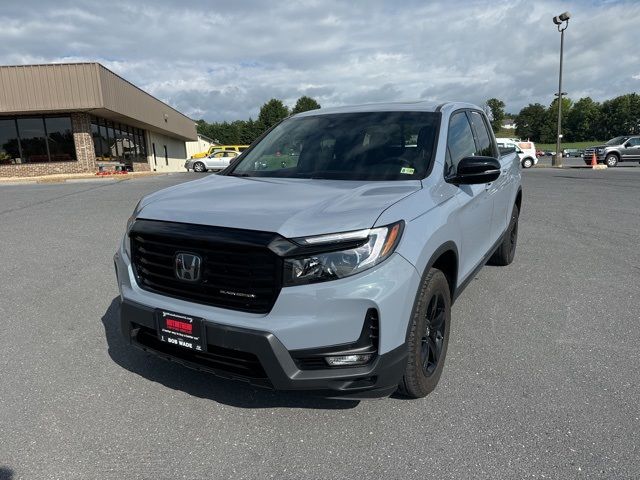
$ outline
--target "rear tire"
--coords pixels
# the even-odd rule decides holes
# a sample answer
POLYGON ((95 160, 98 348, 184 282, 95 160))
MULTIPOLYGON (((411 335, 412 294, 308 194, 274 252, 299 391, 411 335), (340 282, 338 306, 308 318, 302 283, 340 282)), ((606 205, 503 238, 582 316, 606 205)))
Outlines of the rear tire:
POLYGON ((201 162, 196 162, 193 167, 194 171, 200 173, 206 172, 206 166, 201 162))
POLYGON ((450 290, 448 282, 443 272, 432 267, 423 280, 417 294, 411 321, 408 340, 408 358, 403 377, 398 386, 398 392, 407 397, 416 399, 424 397, 433 391, 437 385, 443 370, 447 351, 450 330, 451 310, 450 290))
POLYGON ((530 158, 525 158, 522 162, 522 164, 523 168, 527 169, 532 167, 534 163, 532 159, 530 158))
POLYGON ((492 265, 501 266, 506 266, 512 263, 514 258, 517 244, 518 224, 519 211, 517 205, 514 205, 510 222, 509 227, 504 237, 502 242, 490 259, 488 263, 492 265))
POLYGON ((618 163, 618 157, 614 154, 610 154, 606 156, 605 161, 606 165, 611 168, 615 167, 618 163))

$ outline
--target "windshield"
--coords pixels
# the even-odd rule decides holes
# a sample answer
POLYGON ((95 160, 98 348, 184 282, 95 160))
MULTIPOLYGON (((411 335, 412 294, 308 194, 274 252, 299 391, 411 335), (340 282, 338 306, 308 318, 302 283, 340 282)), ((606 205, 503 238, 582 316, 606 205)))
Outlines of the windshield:
POLYGON ((621 145, 628 137, 623 136, 619 136, 612 139, 607 142, 606 141, 606 145, 621 145))
POLYGON ((433 154, 436 134, 441 114, 429 112, 374 112, 333 114, 287 119, 277 126, 250 150, 244 153, 242 158, 227 175, 257 177, 306 178, 319 178, 345 180, 403 180, 424 178, 433 154))

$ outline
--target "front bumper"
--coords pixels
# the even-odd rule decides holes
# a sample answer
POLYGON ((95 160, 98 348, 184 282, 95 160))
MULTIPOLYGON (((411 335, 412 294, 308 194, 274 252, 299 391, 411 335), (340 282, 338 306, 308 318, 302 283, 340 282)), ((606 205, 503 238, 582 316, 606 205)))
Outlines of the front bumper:
POLYGON ((406 358, 406 331, 420 278, 415 268, 398 253, 370 270, 344 279, 321 283, 283 288, 270 312, 264 315, 231 310, 168 297, 141 289, 137 284, 131 263, 122 247, 114 258, 122 306, 122 333, 127 341, 150 352, 217 375, 242 379, 256 385, 288 390, 315 390, 333 392, 328 396, 339 397, 356 396, 367 397, 386 396, 394 391, 403 372, 406 358), (153 313, 158 308, 203 319, 211 351, 242 358, 250 356, 254 365, 264 370, 262 376, 246 375, 234 368, 222 368, 205 357, 198 358, 186 351, 169 349, 158 341, 153 313), (357 367, 325 367, 313 370, 298 367, 291 354, 298 358, 300 351, 337 350, 358 341, 362 334, 366 313, 374 309, 378 316, 377 354, 369 365, 357 367))
POLYGON ((121 302, 120 326, 124 337, 130 344, 164 359, 176 362, 188 367, 212 373, 220 377, 241 380, 257 386, 285 390, 306 390, 334 398, 372 398, 390 395, 395 391, 405 368, 407 351, 404 345, 377 357, 368 365, 357 367, 328 368, 320 370, 302 370, 298 368, 291 354, 272 333, 229 326, 206 323, 207 353, 199 353, 159 341, 156 332, 155 309, 125 300, 121 302))

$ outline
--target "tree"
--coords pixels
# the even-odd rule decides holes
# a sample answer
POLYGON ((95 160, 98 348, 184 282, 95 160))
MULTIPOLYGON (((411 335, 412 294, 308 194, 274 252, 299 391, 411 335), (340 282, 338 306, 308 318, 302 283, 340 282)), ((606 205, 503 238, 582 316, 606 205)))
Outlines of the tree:
POLYGON ((565 135, 568 141, 585 141, 598 139, 601 134, 600 129, 600 111, 601 107, 599 103, 595 102, 588 96, 577 101, 568 113, 566 121, 565 135))
POLYGON ((501 100, 494 98, 490 98, 486 103, 490 110, 491 114, 491 125, 494 133, 496 133, 502 128, 502 124, 505 117, 505 110, 504 112, 505 103, 501 100))
POLYGON ((310 97, 306 96, 301 96, 297 101, 291 113, 294 114, 301 113, 307 111, 321 108, 320 104, 314 99, 310 97))
MULTIPOLYGON (((558 101, 559 99, 555 98, 545 113, 545 120, 540 135, 540 139, 542 143, 555 143, 557 139, 558 101)), ((569 98, 563 97, 562 100, 562 117, 563 135, 567 134, 566 125, 568 116, 572 107, 572 102, 569 98)))
POLYGON ((640 132, 640 95, 634 93, 622 95, 602 103, 600 129, 603 135, 599 135, 604 138, 610 138, 621 135, 636 133, 640 132))
POLYGON ((542 129, 543 129, 546 119, 546 108, 542 105, 538 103, 530 104, 522 109, 519 114, 515 117, 516 129, 516 135, 523 139, 529 139, 536 142, 540 141, 542 129))
POLYGON ((289 114, 288 108, 284 105, 282 101, 274 98, 265 103, 261 108, 259 113, 258 120, 264 130, 267 130, 288 116, 289 114))

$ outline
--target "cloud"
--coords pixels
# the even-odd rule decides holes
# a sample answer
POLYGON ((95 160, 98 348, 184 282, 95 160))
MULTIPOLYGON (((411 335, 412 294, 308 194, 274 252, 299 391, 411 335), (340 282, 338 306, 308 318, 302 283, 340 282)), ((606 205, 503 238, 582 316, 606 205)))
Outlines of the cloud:
POLYGON ((25 0, 4 5, 0 13, 0 63, 11 64, 76 61, 97 61, 190 116, 210 120, 229 120, 256 117, 260 106, 273 96, 292 106, 300 95, 312 95, 324 106, 419 98, 464 100, 482 104, 489 97, 502 98, 512 112, 531 102, 550 103, 557 88, 559 36, 550 18, 568 8, 573 15, 565 35, 565 67, 563 88, 572 97, 588 95, 599 101, 637 89, 640 35, 636 20, 640 17, 640 3, 632 1, 601 2, 541 0, 536 3, 524 0, 426 2, 415 0, 396 2, 377 0, 349 2, 321 0, 281 2, 252 0, 211 2, 158 0, 112 1, 107 5, 85 0, 60 0, 53 2, 25 0))

